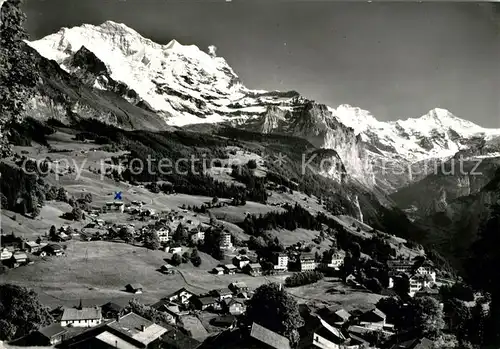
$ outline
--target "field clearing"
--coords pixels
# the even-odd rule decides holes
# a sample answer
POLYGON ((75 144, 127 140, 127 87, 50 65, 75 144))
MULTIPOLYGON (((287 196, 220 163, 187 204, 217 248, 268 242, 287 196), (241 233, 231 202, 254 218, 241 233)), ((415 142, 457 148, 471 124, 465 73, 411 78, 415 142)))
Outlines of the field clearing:
POLYGON ((334 217, 326 211, 321 204, 318 203, 318 199, 314 195, 308 196, 306 194, 296 191, 291 194, 288 192, 282 192, 284 193, 276 192, 272 192, 272 195, 268 197, 267 202, 272 205, 276 205, 287 204, 295 205, 297 203, 304 208, 308 210, 311 214, 315 215, 319 212, 324 212, 327 216, 334 217))
POLYGON ((352 289, 344 284, 338 279, 334 278, 326 278, 316 283, 294 288, 287 288, 287 291, 296 297, 298 302, 311 304, 317 307, 328 305, 340 305, 348 311, 355 309, 366 310, 372 309, 373 307, 383 296, 359 290, 352 289))
POLYGON ((58 227, 65 225, 70 225, 74 228, 79 229, 83 227, 84 223, 65 220, 60 217, 63 213, 71 211, 70 205, 66 203, 51 201, 49 201, 41 208, 40 215, 34 219, 6 210, 1 210, 1 227, 5 233, 9 233, 13 232, 18 236, 20 236, 29 240, 36 240, 39 236, 43 236, 49 232, 51 226, 54 225, 58 227), (15 220, 11 219, 15 216, 15 220))
MULTIPOLYGON (((39 295, 42 302, 51 307, 62 305, 67 306, 75 306, 81 298, 86 305, 100 305, 110 301, 123 305, 135 298, 147 304, 152 303, 184 286, 195 293, 204 293, 211 290, 224 287, 235 281, 244 281, 252 290, 268 282, 283 283, 287 275, 253 277, 245 274, 225 275, 213 275, 208 272, 220 262, 201 252, 202 262, 201 268, 196 268, 189 263, 183 264, 176 269, 180 272, 173 275, 165 275, 157 271, 171 255, 160 251, 151 251, 144 248, 118 243, 97 241, 89 242, 69 241, 65 257, 50 257, 38 260, 33 264, 8 271, 3 277, 3 281, 34 289, 39 295), (124 288, 126 284, 135 282, 144 285, 144 293, 136 295, 125 292, 124 288)), ((292 294, 296 295, 299 302, 316 302, 337 303, 356 306, 360 304, 374 304, 381 296, 355 291, 345 295, 328 293, 328 289, 344 287, 340 282, 321 281, 317 284, 288 289, 292 294)))
POLYGON ((239 223, 243 221, 248 213, 253 214, 257 216, 261 214, 264 215, 270 212, 284 212, 285 210, 280 207, 267 205, 255 202, 247 201, 244 206, 228 206, 210 209, 209 211, 217 218, 231 223, 239 223))
POLYGON ((87 242, 71 241, 67 243, 66 257, 48 257, 37 260, 34 264, 10 270, 2 276, 3 281, 34 289, 39 295, 42 302, 51 307, 60 305, 73 306, 81 299, 88 305, 99 305, 111 301, 124 305, 134 298, 146 303, 152 303, 184 286, 197 294, 219 288, 226 287, 233 281, 245 281, 251 289, 270 281, 282 282, 286 276, 266 277, 254 277, 244 274, 214 276, 208 272, 220 262, 201 252, 202 264, 198 269, 189 263, 178 266, 179 273, 172 275, 165 275, 157 271, 172 255, 161 251, 152 251, 144 248, 121 243, 97 241, 87 242), (124 287, 130 283, 141 283, 144 287, 144 294, 135 295, 125 292, 124 287))
POLYGON ((315 231, 301 228, 298 228, 292 231, 284 229, 274 229, 268 232, 273 236, 278 237, 285 247, 288 246, 293 245, 299 242, 303 244, 313 244, 318 248, 318 247, 322 250, 326 250, 330 249, 331 243, 328 237, 324 240, 318 245, 312 243, 312 239, 313 239, 319 236, 319 231, 315 231))

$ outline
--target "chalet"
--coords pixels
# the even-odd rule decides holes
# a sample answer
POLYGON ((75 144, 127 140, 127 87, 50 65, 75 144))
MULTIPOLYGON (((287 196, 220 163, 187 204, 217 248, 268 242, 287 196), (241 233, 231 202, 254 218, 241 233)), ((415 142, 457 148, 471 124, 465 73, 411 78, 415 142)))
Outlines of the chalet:
POLYGON ((108 319, 116 319, 118 315, 119 316, 123 315, 124 309, 125 308, 113 302, 109 302, 101 306, 101 312, 103 316, 103 318, 108 319))
POLYGON ((107 210, 111 210, 118 211, 122 213, 123 213, 125 208, 125 204, 123 202, 119 201, 115 201, 111 202, 106 202, 105 206, 107 210))
POLYGON ((255 341, 259 342, 261 348, 270 349, 290 349, 291 347, 288 339, 254 322, 252 325, 250 333, 250 338, 255 341))
POLYGON ((166 314, 169 319, 169 323, 174 324, 175 324, 180 321, 181 317, 189 314, 189 311, 183 311, 181 310, 179 305, 174 303, 172 303, 167 300, 160 300, 160 301, 151 305, 152 308, 158 311, 166 314))
POLYGON ((143 287, 141 284, 137 283, 134 283, 126 285, 126 289, 128 293, 129 292, 135 294, 142 294, 143 292, 143 287))
POLYGON ((215 267, 214 269, 213 267, 212 273, 216 275, 223 275, 224 273, 224 268, 220 267, 215 267))
POLYGON ((252 276, 257 276, 262 275, 262 268, 260 264, 258 263, 249 263, 245 268, 245 272, 252 276))
POLYGON ((61 256, 64 254, 64 250, 63 249, 60 245, 51 243, 47 245, 42 248, 42 251, 46 252, 47 255, 56 256, 61 256))
POLYGON ((157 347, 161 338, 167 331, 167 329, 152 322, 134 313, 129 313, 111 322, 77 334, 62 343, 63 347, 76 349, 93 348, 115 348, 138 349, 157 347))
POLYGON ((388 260, 387 263, 389 270, 393 272, 405 273, 406 274, 411 275, 413 269, 414 261, 408 260, 397 259, 395 260, 388 260))
POLYGON ((162 273, 167 274, 174 274, 175 272, 175 267, 169 264, 164 264, 166 265, 162 265, 161 270, 162 273))
POLYGON ((165 248, 165 252, 168 252, 172 254, 179 254, 179 256, 182 252, 182 247, 178 246, 179 247, 169 247, 171 248, 167 247, 165 248))
POLYGON ((224 231, 223 233, 222 231, 221 237, 220 248, 223 249, 230 249, 233 247, 232 242, 232 237, 230 233, 226 231, 224 231))
POLYGON ((64 337, 67 332, 67 329, 63 328, 59 323, 55 323, 48 326, 41 328, 37 331, 36 331, 34 335, 35 339, 37 345, 42 346, 51 346, 59 344, 63 341, 64 337))
POLYGON ((193 243, 197 244, 196 243, 204 241, 205 237, 205 232, 199 229, 193 229, 190 233, 190 239, 193 243))
POLYGON ((315 256, 313 254, 307 253, 302 253, 300 256, 299 260, 300 264, 300 271, 306 271, 315 270, 316 268, 315 256))
POLYGON ((239 269, 241 269, 251 262, 251 260, 245 255, 237 255, 239 256, 235 256, 232 261, 235 266, 239 269))
POLYGON ((422 287, 424 288, 422 288, 416 292, 415 291, 414 297, 431 297, 436 299, 440 301, 441 300, 441 296, 438 288, 422 287))
POLYGON ((345 348, 344 345, 347 339, 342 332, 338 329, 332 326, 320 317, 316 317, 318 318, 313 320, 313 324, 308 325, 313 326, 312 337, 313 338, 309 337, 311 341, 310 343, 315 347, 330 349, 345 348))
POLYGON ((410 278, 410 289, 409 293, 412 298, 415 294, 417 292, 424 288, 429 288, 433 286, 434 284, 432 277, 432 275, 428 274, 424 274, 422 275, 415 275, 410 278))
POLYGON ((366 328, 374 329, 375 330, 379 329, 383 329, 387 327, 393 327, 393 324, 386 324, 386 315, 382 311, 377 308, 371 310, 364 313, 359 317, 360 325, 366 328))
POLYGON ((160 243, 164 243, 169 241, 169 229, 163 228, 156 231, 156 232, 158 236, 160 243))
POLYGON ((6 248, 3 248, 0 253, 0 260, 8 260, 12 257, 13 253, 6 248))
POLYGON ((343 264, 344 260, 344 256, 341 254, 337 252, 338 253, 333 253, 331 257, 327 261, 323 261, 321 264, 321 268, 324 269, 330 269, 339 270, 339 269, 343 264))
POLYGON ((224 316, 219 316, 213 319, 210 323, 215 326, 219 327, 234 328, 236 324, 236 320, 235 316, 231 315, 222 315, 224 316))
POLYGON ((227 274, 235 274, 237 270, 237 267, 235 265, 231 264, 227 264, 222 266, 223 270, 224 268, 224 273, 227 274))
POLYGON ((272 261, 274 266, 274 270, 279 271, 287 271, 289 258, 287 254, 283 253, 276 253, 272 255, 274 256, 272 261))
POLYGON ((247 292, 249 289, 246 283, 241 281, 237 281, 232 283, 231 283, 228 288, 236 294, 243 292, 247 292))
MULTIPOLYGON (((120 332, 125 332, 133 339, 141 343, 145 346, 147 346, 159 339, 162 335, 166 333, 167 329, 148 320, 132 312, 131 312, 108 324, 107 326, 120 332)), ((110 344, 114 347, 114 342, 110 344)))
POLYGON ((199 347, 201 343, 193 338, 192 338, 185 334, 181 331, 177 329, 172 329, 174 330, 168 332, 162 337, 162 341, 161 348, 168 349, 195 349, 199 347))
POLYGON ((433 283, 437 282, 436 281, 436 270, 434 266, 431 261, 422 259, 417 261, 416 261, 413 266, 413 275, 429 275, 431 278, 433 283))
POLYGON ((11 258, 10 263, 12 267, 16 268, 27 263, 28 259, 27 255, 23 252, 18 251, 14 252, 11 258))
POLYGON ((351 314, 344 309, 342 308, 330 308, 326 307, 319 310, 318 313, 321 317, 321 318, 330 323, 336 325, 341 325, 345 323, 351 318, 351 314))
POLYGON ((27 241, 25 245, 26 249, 28 252, 33 254, 38 252, 40 249, 40 245, 34 241, 27 241))
POLYGON ((195 294, 191 292, 184 288, 181 288, 175 292, 161 299, 166 300, 167 300, 171 302, 176 302, 182 304, 188 304, 191 297, 195 296, 195 294))
POLYGON ((220 301, 222 301, 226 299, 232 299, 233 295, 232 291, 227 288, 223 288, 225 289, 220 289, 212 291, 211 294, 215 297, 220 301))
POLYGON ((65 308, 61 320, 61 326, 66 327, 70 326, 73 327, 93 327, 101 324, 102 320, 102 315, 101 308, 97 307, 87 308, 83 308, 65 308))
POLYGON ((199 310, 203 310, 214 309, 217 303, 217 301, 214 297, 208 296, 195 296, 190 299, 190 301, 194 306, 195 308, 199 310))
POLYGON ((225 299, 223 303, 223 310, 228 313, 232 315, 239 315, 243 314, 246 310, 246 306, 240 301, 233 299, 225 299))

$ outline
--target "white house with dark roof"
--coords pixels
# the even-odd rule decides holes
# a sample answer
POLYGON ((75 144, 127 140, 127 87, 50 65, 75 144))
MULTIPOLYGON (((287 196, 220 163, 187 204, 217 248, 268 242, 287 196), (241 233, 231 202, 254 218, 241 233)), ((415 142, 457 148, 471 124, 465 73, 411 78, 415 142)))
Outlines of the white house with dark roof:
POLYGON ((102 323, 102 315, 101 308, 97 307, 90 308, 83 308, 79 309, 75 308, 65 308, 61 320, 61 326, 66 327, 70 326, 73 327, 93 327, 98 325, 102 323))

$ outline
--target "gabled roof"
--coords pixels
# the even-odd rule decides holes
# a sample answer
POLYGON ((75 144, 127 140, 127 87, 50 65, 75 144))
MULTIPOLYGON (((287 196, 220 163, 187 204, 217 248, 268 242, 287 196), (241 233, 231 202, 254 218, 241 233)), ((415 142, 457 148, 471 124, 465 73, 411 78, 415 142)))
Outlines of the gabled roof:
POLYGON ((221 296, 228 295, 232 295, 232 291, 227 288, 223 288, 223 289, 214 290, 216 291, 214 293, 219 295, 221 296))
POLYGON ((31 247, 37 247, 40 245, 34 241, 29 241, 25 243, 27 244, 25 245, 27 245, 31 247))
POLYGON ((168 343, 169 347, 173 347, 177 349, 194 349, 198 348, 201 344, 200 342, 186 335, 179 330, 175 329, 170 331, 164 335, 162 339, 164 343, 168 343))
POLYGON ((384 321, 386 319, 386 315, 380 310, 377 308, 371 309, 373 310, 368 311, 361 315, 360 319, 361 321, 372 322, 384 321))
POLYGON ((250 336, 255 339, 276 349, 290 349, 290 343, 288 339, 254 322, 252 325, 250 336))
POLYGON ((44 336, 49 339, 66 332, 68 331, 64 328, 58 323, 55 323, 48 326, 39 329, 38 332, 42 334, 44 336))
POLYGON ((343 308, 334 312, 336 315, 345 321, 348 321, 351 316, 351 314, 344 309, 343 308))
POLYGON ((345 341, 345 337, 341 332, 340 330, 332 326, 322 319, 321 317, 317 316, 320 321, 321 327, 314 332, 317 333, 321 336, 335 343, 341 342, 345 341))
POLYGON ((132 289, 133 290, 142 290, 143 288, 143 286, 139 283, 131 283, 133 284, 129 284, 125 287, 132 289))
POLYGON ((230 286, 232 285, 233 287, 240 288, 246 288, 248 287, 246 283, 242 281, 238 281, 231 283, 230 286))
POLYGON ((13 257, 18 260, 25 259, 27 259, 28 258, 26 254, 27 253, 23 253, 17 252, 13 254, 13 257))
POLYGON ((62 247, 60 245, 51 243, 47 245, 46 244, 45 248, 49 248, 55 251, 60 250, 62 250, 62 247))
POLYGON ((235 265, 231 264, 227 264, 223 266, 224 269, 233 270, 238 268, 235 265))
POLYGON ((132 312, 119 318, 118 322, 116 320, 108 324, 109 327, 118 331, 137 341, 138 341, 146 345, 159 338, 167 331, 167 329, 152 322, 132 312))
POLYGON ((190 294, 194 296, 196 294, 190 291, 183 287, 183 288, 180 289, 162 298, 164 299, 168 299, 172 297, 180 295, 183 292, 185 292, 190 294))
POLYGON ((101 306, 101 309, 108 311, 112 311, 119 312, 123 310, 123 307, 117 304, 112 302, 109 302, 101 306))
POLYGON ((93 307, 95 308, 84 308, 80 309, 72 308, 65 308, 62 316, 61 321, 74 321, 89 320, 102 319, 101 308, 93 307))
POLYGON ((262 268, 261 264, 259 263, 252 263, 248 264, 249 268, 254 269, 258 269, 262 268))
POLYGON ((96 336, 95 339, 103 343, 105 343, 104 345, 100 344, 92 344, 97 346, 98 347, 113 347, 123 349, 135 349, 139 348, 135 345, 130 343, 126 340, 121 338, 114 334, 107 331, 103 331, 103 332, 96 336))
POLYGON ((204 296, 206 297, 197 297, 198 301, 203 305, 210 305, 216 303, 216 299, 212 297, 208 296, 204 296))
POLYGON ((311 253, 303 253, 300 255, 300 259, 301 261, 304 260, 315 260, 315 256, 311 253))

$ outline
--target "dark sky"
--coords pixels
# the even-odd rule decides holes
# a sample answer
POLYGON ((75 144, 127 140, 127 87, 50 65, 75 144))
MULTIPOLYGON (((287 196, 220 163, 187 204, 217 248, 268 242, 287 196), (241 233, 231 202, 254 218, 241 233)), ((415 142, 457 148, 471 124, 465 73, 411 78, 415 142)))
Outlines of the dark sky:
POLYGON ((99 24, 107 19, 124 23, 157 42, 165 43, 174 38, 184 44, 195 44, 204 50, 210 43, 218 47, 217 54, 224 57, 249 88, 296 90, 309 97, 334 107, 345 102, 369 110, 381 121, 420 116, 435 107, 447 108, 459 116, 489 127, 500 127, 500 11, 498 5, 451 2, 362 2, 247 0, 225 2, 178 0, 26 0, 25 7, 28 17, 27 27, 33 39, 42 37, 64 26, 69 27, 86 23, 99 24))

